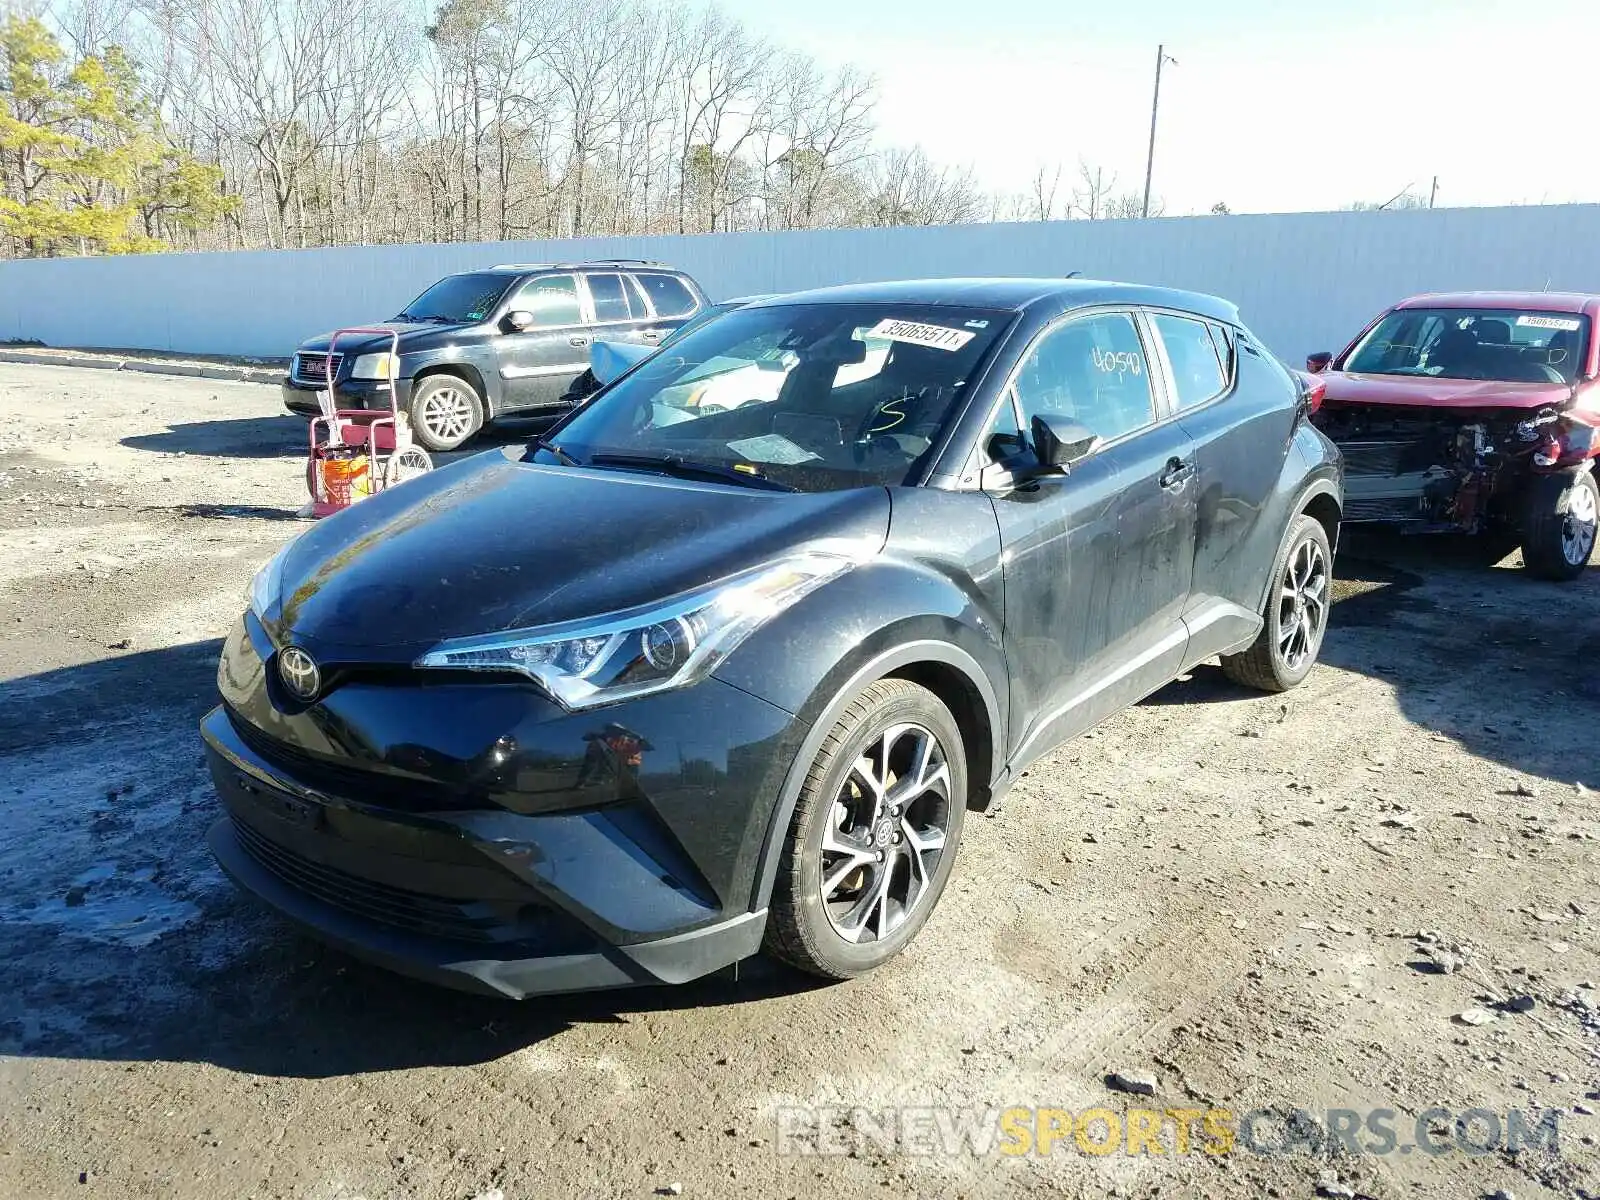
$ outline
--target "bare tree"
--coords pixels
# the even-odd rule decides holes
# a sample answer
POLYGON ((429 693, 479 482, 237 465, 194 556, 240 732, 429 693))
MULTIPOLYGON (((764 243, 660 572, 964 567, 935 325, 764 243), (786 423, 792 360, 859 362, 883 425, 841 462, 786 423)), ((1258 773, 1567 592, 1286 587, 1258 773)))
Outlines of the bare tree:
POLYGON ((1052 171, 1042 165, 1037 169, 1033 180, 1029 197, 1031 203, 1028 216, 1024 219, 1046 221, 1054 219, 1056 200, 1062 172, 1061 164, 1057 164, 1052 171))
POLYGON ((1081 158, 1078 163, 1080 186, 1074 191, 1071 203, 1082 217, 1089 220, 1095 220, 1107 216, 1106 206, 1116 187, 1116 174, 1112 174, 1108 181, 1103 167, 1092 167, 1081 158))
MULTIPOLYGON (((874 80, 854 66, 826 71, 808 56, 772 46, 704 0, 375 0, 357 10, 330 0, 25 0, 57 5, 53 15, 66 40, 79 49, 113 41, 129 48, 173 144, 220 170, 227 211, 221 228, 188 236, 192 246, 301 246, 350 243, 970 221, 1007 212, 1013 219, 1045 219, 1074 212, 1060 197, 1061 170, 1040 172, 1028 197, 991 197, 980 191, 971 171, 931 162, 921 149, 873 146, 874 80)), ((1110 185, 1090 197, 1094 216, 1104 215, 1110 185)))

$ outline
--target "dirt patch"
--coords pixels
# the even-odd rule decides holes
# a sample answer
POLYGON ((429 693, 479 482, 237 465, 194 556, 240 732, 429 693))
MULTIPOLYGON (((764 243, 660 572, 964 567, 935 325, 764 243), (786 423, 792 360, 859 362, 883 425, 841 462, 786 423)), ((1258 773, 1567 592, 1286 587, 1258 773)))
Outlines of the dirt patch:
POLYGON ((971 822, 952 884, 932 923, 903 960, 864 980, 826 988, 762 962, 691 987, 506 1005, 435 990, 375 971, 299 937, 239 899, 210 863, 200 840, 214 813, 194 727, 211 700, 217 640, 236 616, 248 577, 298 525, 303 428, 264 386, 0 364, 0 773, 0 1196, 419 1198, 681 1195, 1314 1196, 1319 1186, 1378 1197, 1593 1196, 1600 1181, 1600 1050, 1600 900, 1596 667, 1600 650, 1600 571, 1561 587, 1416 543, 1346 540, 1324 666, 1287 697, 1253 697, 1207 666, 1032 767, 997 817, 971 822), (1257 1151, 1166 1153, 1091 1155, 1070 1137, 1050 1154, 922 1153, 915 1138, 879 1136, 893 1105, 957 1116, 1025 1104, 1070 1110, 1215 1107, 1256 1114, 1257 1151), (1336 1141, 1293 1143, 1294 1110, 1390 1110, 1403 1143, 1430 1108, 1560 1114, 1560 1152, 1352 1155, 1336 1141), (1109 1072, 1153 1075, 1152 1098, 1110 1089, 1109 1072), (794 1106, 829 1106, 819 1133, 794 1106))

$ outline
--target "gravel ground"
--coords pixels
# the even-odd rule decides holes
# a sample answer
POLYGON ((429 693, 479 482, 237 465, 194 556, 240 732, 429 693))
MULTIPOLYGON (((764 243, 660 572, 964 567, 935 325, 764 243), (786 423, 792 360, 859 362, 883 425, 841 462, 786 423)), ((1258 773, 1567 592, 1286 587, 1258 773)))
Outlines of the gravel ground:
POLYGON ((215 814, 194 725, 211 702, 215 652, 253 570, 300 524, 303 429, 262 385, 0 364, 0 1190, 0 1196, 412 1198, 576 1196, 1164 1196, 1581 1197, 1600 1194, 1600 820, 1596 814, 1600 571, 1566 587, 1535 582, 1446 544, 1347 541, 1323 667, 1287 697, 1248 696, 1206 666, 1034 766, 995 818, 970 822, 953 881, 931 924, 900 962, 854 983, 826 988, 762 962, 688 988, 506 1004, 426 988, 320 948, 238 898, 204 853, 200 835, 215 814), (1069 1135, 1051 1154, 933 1153, 907 1117, 897 1145, 878 1135, 891 1105, 955 1114, 1017 1106, 1266 1110, 1261 1142, 1275 1145, 1292 1110, 1393 1109, 1402 1145, 1427 1108, 1559 1114, 1560 1152, 1353 1155, 1335 1144, 1284 1154, 1179 1152, 1086 1154, 1069 1135), (1150 1074, 1153 1099, 1110 1089, 1107 1073, 1150 1074), (825 1106, 820 1136, 789 1136, 811 1119, 780 1115, 793 1106, 825 1106))

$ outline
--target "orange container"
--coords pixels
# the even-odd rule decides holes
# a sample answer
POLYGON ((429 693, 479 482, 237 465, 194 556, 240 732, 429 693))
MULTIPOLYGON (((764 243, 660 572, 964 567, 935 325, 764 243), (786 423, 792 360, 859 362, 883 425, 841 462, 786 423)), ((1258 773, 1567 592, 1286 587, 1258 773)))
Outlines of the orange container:
POLYGON ((324 456, 321 461, 323 491, 327 503, 334 507, 346 507, 355 500, 363 498, 370 494, 369 458, 365 455, 324 456))

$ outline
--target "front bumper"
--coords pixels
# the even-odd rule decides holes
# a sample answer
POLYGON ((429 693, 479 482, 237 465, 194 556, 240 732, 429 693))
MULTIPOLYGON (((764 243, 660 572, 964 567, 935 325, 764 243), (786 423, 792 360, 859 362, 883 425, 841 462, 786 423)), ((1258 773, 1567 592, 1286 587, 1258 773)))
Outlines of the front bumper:
MULTIPOLYGON (((592 812, 539 819, 500 813, 405 816, 315 793, 299 785, 250 749, 221 707, 207 715, 201 727, 213 779, 228 815, 211 826, 206 841, 232 881, 317 938, 398 973, 457 989, 511 997, 637 985, 686 982, 757 953, 765 926, 766 910, 747 911, 663 936, 617 945, 577 916, 589 894, 569 895, 539 884, 587 858, 591 878, 617 870, 619 855, 640 852, 592 812)), ((678 917, 704 916, 705 909, 681 905, 678 917)), ((635 883, 661 888, 659 876, 635 883)), ((656 895, 663 908, 673 907, 669 898, 656 895)))
POLYGON ((393 969, 449 985, 513 996, 637 983, 683 982, 757 952, 766 918, 756 881, 781 789, 807 728, 790 714, 718 679, 589 712, 568 713, 527 683, 433 675, 411 680, 389 666, 369 675, 344 656, 318 653, 336 682, 308 709, 279 694, 273 645, 259 621, 247 614, 225 640, 217 677, 224 702, 200 724, 210 770, 228 816, 209 836, 215 855, 235 881, 316 935, 393 969))
MULTIPOLYGON (((337 382, 337 396, 340 409, 388 410, 390 405, 387 385, 382 381, 343 380, 337 382)), ((316 386, 286 375, 279 384, 285 408, 292 414, 310 417, 320 415, 316 386)), ((408 407, 411 398, 412 380, 403 378, 395 381, 397 407, 404 410, 408 407)))

